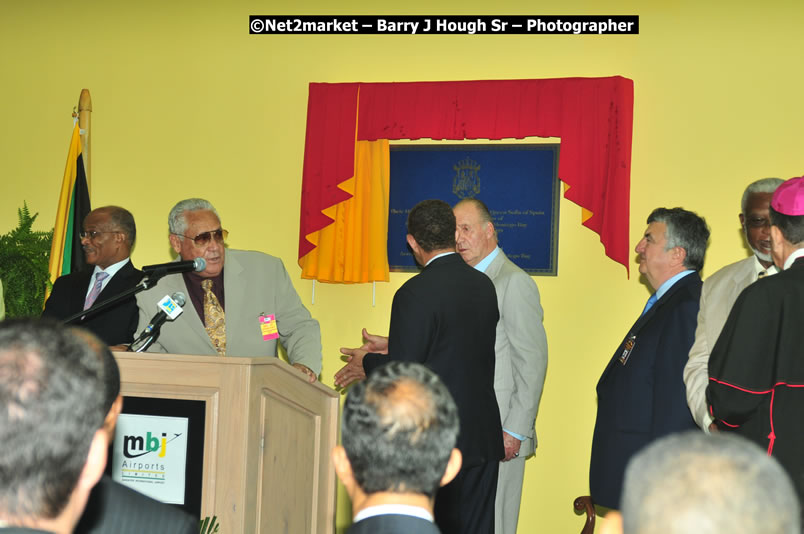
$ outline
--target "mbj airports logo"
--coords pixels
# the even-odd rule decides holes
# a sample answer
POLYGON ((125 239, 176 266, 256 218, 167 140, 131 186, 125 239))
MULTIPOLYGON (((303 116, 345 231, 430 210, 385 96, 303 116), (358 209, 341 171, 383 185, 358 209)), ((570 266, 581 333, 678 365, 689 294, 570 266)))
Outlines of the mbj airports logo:
POLYGON ((163 432, 159 435, 148 431, 145 435, 123 435, 123 453, 124 459, 121 465, 123 479, 134 480, 145 480, 153 482, 164 482, 166 467, 164 461, 167 460, 168 444, 183 434, 175 433, 169 440, 167 432, 163 432))
MULTIPOLYGON (((123 450, 125 458, 135 458, 143 456, 152 452, 158 451, 158 457, 165 458, 167 445, 166 433, 161 433, 161 440, 154 436, 148 431, 146 437, 128 435, 124 436, 123 450)), ((180 436, 177 433, 176 437, 180 436)))

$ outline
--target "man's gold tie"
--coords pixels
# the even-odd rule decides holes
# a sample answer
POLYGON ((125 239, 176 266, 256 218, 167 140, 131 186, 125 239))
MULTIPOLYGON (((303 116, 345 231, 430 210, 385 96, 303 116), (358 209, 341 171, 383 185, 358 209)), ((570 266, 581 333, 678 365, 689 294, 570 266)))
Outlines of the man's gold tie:
POLYGON ((211 341, 219 355, 225 355, 226 348, 225 316, 223 310, 216 296, 212 291, 212 280, 207 279, 202 282, 202 288, 204 291, 204 318, 205 328, 209 336, 211 341))

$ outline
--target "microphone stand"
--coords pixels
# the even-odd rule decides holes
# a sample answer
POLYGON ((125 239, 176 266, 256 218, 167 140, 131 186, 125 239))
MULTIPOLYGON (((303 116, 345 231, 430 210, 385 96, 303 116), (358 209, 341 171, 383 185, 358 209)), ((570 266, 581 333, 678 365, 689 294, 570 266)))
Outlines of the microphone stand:
MULTIPOLYGON (((147 289, 154 287, 160 279, 167 275, 167 268, 162 268, 150 272, 144 275, 143 279, 135 286, 125 291, 98 303, 94 304, 89 308, 72 315, 61 322, 66 325, 74 324, 80 319, 95 315, 100 312, 117 304, 123 300, 147 289)), ((138 352, 146 348, 155 341, 159 333, 157 328, 151 335, 149 342, 138 350, 138 352)))

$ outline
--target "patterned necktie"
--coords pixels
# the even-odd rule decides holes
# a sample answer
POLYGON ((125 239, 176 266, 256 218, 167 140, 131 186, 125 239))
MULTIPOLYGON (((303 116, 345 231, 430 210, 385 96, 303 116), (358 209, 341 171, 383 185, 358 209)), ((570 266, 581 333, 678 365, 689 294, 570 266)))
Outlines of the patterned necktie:
POLYGON ((656 293, 655 293, 651 295, 646 304, 641 315, 643 315, 656 303, 657 299, 656 293))
POLYGON ((226 348, 225 316, 224 311, 215 295, 212 291, 212 280, 206 279, 201 284, 204 291, 204 318, 205 328, 209 336, 211 341, 219 355, 225 355, 226 348))
POLYGON ((95 275, 96 281, 90 292, 85 299, 84 310, 86 310, 91 307, 101 292, 102 288, 103 281, 110 275, 105 272, 97 272, 95 275))

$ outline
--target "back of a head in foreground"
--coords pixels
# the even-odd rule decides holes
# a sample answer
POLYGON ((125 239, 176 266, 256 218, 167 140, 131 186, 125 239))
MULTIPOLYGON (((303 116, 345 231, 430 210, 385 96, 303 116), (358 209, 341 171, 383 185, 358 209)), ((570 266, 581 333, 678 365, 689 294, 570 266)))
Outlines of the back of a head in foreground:
POLYGON ((0 451, 0 515, 4 518, 38 518, 51 519, 59 515, 66 505, 84 467, 94 436, 106 415, 103 403, 102 363, 95 352, 81 339, 68 329, 54 322, 28 319, 0 321, 0 451))
POLYGON ((457 408, 451 395, 438 376, 422 365, 408 362, 391 362, 373 371, 367 379, 353 386, 345 401, 342 422, 342 443, 352 468, 356 482, 366 494, 381 492, 406 493, 418 493, 433 497, 439 486, 457 438, 459 428, 457 408))
POLYGON ((706 435, 698 430, 672 435, 656 441, 634 457, 626 469, 622 501, 623 534, 800 534, 800 514, 797 496, 790 480, 777 461, 753 443, 735 435, 706 435))

